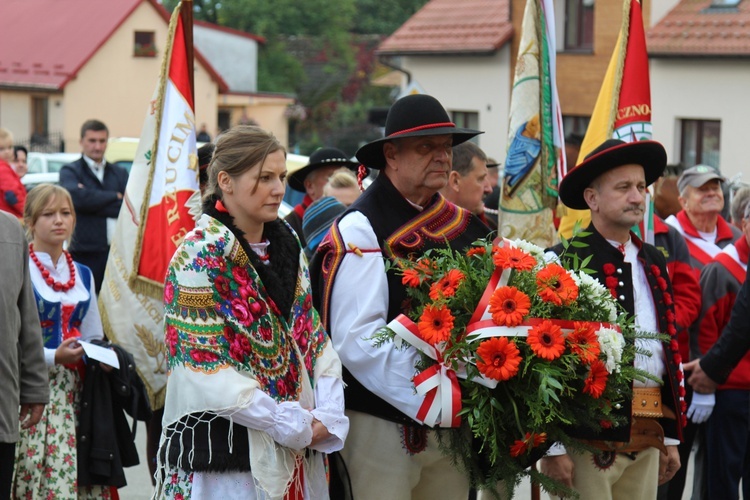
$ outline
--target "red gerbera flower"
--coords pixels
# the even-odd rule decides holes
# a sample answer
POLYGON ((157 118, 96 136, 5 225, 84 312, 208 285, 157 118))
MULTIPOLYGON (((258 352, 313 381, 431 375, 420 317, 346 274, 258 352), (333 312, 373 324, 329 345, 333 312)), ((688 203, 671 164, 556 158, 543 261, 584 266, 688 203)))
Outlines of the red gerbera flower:
POLYGON ((494 337, 481 342, 476 352, 476 364, 479 371, 484 375, 489 378, 500 381, 507 380, 515 376, 518 371, 521 360, 517 346, 506 337, 494 337))
POLYGON ((485 247, 473 247, 467 251, 467 257, 470 257, 474 255, 485 255, 486 251, 485 247))
POLYGON ((418 324, 419 332, 426 341, 434 345, 449 339, 453 324, 454 318, 449 309, 445 305, 438 307, 429 304, 424 310, 418 324))
POLYGON ((517 326, 523 321, 523 317, 528 314, 531 306, 530 298, 526 294, 514 287, 505 286, 497 289, 493 292, 489 302, 489 310, 495 323, 500 326, 517 326))
POLYGON ((584 392, 589 394, 595 398, 599 398, 602 394, 606 386, 607 379, 609 374, 608 373, 605 365, 599 359, 591 363, 589 373, 584 383, 584 392))
POLYGON ((402 284, 409 287, 414 288, 418 287, 420 284, 420 276, 419 272, 415 269, 407 269, 403 272, 402 279, 402 284))
POLYGON ((536 264, 536 259, 532 256, 520 249, 515 247, 506 246, 504 247, 497 247, 493 248, 493 260, 496 266, 504 268, 510 268, 522 271, 527 271, 532 269, 536 264))
POLYGON ((534 434, 532 433, 531 437, 532 439, 532 447, 536 447, 546 442, 547 437, 546 433, 534 434))
POLYGON ((558 305, 569 304, 577 298, 578 294, 578 287, 573 279, 564 268, 557 264, 552 263, 548 265, 537 273, 537 285, 539 288, 539 294, 542 300, 558 305))
POLYGON ((541 433, 539 434, 526 432, 523 440, 516 440, 510 449, 510 455, 513 457, 517 457, 525 453, 529 448, 533 448, 538 446, 545 442, 547 437, 546 433, 541 433))
POLYGON ((574 331, 567 336, 566 340, 572 352, 578 356, 584 364, 590 364, 599 358, 600 350, 600 346, 593 328, 590 323, 580 322, 574 322, 574 331))
POLYGON ((533 352, 538 356, 544 359, 551 361, 560 357, 565 350, 565 340, 560 327, 548 320, 545 320, 530 330, 528 334, 527 341, 533 352))
POLYGON ((516 440, 510 448, 510 457, 517 457, 522 455, 526 453, 528 446, 525 440, 516 440))
POLYGON ((433 300, 437 300, 441 298, 445 298, 452 297, 455 293, 458 287, 465 277, 465 276, 459 269, 451 269, 437 282, 430 287, 429 297, 433 300))

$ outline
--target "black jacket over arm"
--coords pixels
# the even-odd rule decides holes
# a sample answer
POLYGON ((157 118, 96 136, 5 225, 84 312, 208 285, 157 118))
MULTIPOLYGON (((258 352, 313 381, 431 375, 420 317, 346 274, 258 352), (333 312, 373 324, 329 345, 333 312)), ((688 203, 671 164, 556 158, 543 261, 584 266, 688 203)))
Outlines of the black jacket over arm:
POLYGON ((102 341, 94 341, 100 346, 113 348, 118 357, 120 368, 107 373, 102 370, 98 362, 88 359, 81 396, 77 433, 78 486, 103 485, 122 487, 127 484, 123 468, 139 464, 138 453, 135 444, 135 421, 131 430, 125 412, 135 420, 148 421, 152 415, 145 387, 137 372, 133 356, 120 346, 102 341))

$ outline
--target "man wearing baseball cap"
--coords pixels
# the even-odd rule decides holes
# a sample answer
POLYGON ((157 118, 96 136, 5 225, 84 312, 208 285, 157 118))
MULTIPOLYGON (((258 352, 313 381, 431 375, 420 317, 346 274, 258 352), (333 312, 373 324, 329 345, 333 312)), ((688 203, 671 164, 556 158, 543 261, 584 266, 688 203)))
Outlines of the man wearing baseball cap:
POLYGON ((698 165, 685 170, 678 179, 679 201, 682 207, 681 211, 667 218, 666 222, 676 228, 686 239, 697 276, 703 267, 725 247, 741 236, 741 231, 728 223, 720 215, 724 206, 724 198, 721 184, 726 181, 717 170, 712 167, 704 165, 698 165))
POLYGON ((356 156, 366 167, 380 170, 380 175, 334 225, 318 249, 311 266, 320 312, 344 367, 346 405, 351 427, 346 446, 341 453, 350 477, 353 495, 359 500, 377 499, 404 500, 414 498, 467 499, 468 479, 439 450, 437 431, 427 427, 416 417, 424 398, 415 393, 412 381, 419 355, 415 349, 395 349, 392 345, 374 346, 371 337, 403 311, 406 294, 400 278, 391 268, 386 271, 385 260, 392 257, 415 258, 429 249, 450 248, 462 251, 477 239, 488 236, 489 229, 468 211, 447 202, 439 193, 448 181, 452 163, 452 147, 468 140, 482 132, 455 127, 437 99, 426 95, 409 95, 393 103, 386 120, 385 136, 360 148, 356 156))
MULTIPOLYGON (((590 209, 591 222, 583 236, 573 237, 586 245, 579 247, 571 244, 567 252, 574 252, 580 260, 590 259, 586 267, 594 271, 593 276, 607 287, 629 316, 634 316, 636 328, 640 331, 675 335, 673 295, 664 257, 657 248, 640 240, 630 229, 644 217, 646 188, 660 176, 666 164, 666 153, 662 145, 654 141, 625 142, 611 138, 604 142, 567 174, 560 184, 559 196, 565 205, 574 209, 590 209)), ((593 441, 604 453, 576 452, 567 453, 557 445, 542 461, 542 471, 572 487, 584 498, 656 498, 657 486, 669 480, 681 466, 677 448, 682 436, 684 403, 680 397, 681 361, 670 340, 638 338, 637 345, 652 355, 636 355, 635 367, 647 371, 655 380, 635 380, 632 403, 615 406, 628 420, 628 424, 594 433, 579 430, 573 435, 593 441)), ((563 245, 552 248, 558 254, 563 254, 563 245)))
MULTIPOLYGON (((684 170, 677 181, 678 197, 682 210, 666 219, 667 223, 677 229, 684 238, 689 250, 691 264, 696 278, 700 278, 701 271, 710 261, 741 236, 741 231, 727 222, 721 215, 725 202, 721 185, 727 180, 714 168, 706 165, 697 165, 684 170)), ((690 421, 685 430, 685 439, 680 450, 682 459, 689 457, 695 439, 699 439, 693 489, 701 495, 705 494, 705 483, 704 439, 701 435, 702 424, 710 416, 715 402, 713 394, 694 393, 688 386, 686 398, 690 406, 690 421)), ((677 338, 683 351, 688 342, 691 357, 700 356, 700 350, 697 343, 698 323, 690 325, 690 331, 696 333, 689 338, 683 333, 677 338)), ((677 496, 683 489, 685 479, 680 475, 669 486, 670 498, 677 498, 671 494, 674 489, 677 496)))

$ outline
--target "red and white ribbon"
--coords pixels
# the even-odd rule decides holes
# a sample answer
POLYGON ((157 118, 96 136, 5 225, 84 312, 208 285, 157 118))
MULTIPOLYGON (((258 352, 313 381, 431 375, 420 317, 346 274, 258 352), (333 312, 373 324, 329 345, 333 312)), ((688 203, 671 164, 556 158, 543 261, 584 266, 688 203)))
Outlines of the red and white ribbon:
POLYGON ((460 419, 457 415, 461 408, 461 391, 455 371, 443 364, 442 353, 437 347, 424 340, 420 333, 417 325, 405 315, 399 315, 387 325, 396 335, 434 360, 436 364, 417 374, 413 380, 417 393, 425 397, 416 416, 418 420, 431 427, 438 425, 442 427, 460 427, 460 419))

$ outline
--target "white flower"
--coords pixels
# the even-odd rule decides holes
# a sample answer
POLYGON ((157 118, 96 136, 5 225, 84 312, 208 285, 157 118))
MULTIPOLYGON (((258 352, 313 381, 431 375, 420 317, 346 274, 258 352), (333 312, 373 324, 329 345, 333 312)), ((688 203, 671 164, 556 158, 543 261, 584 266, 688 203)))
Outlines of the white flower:
POLYGON ((606 368, 609 373, 619 372, 622 358, 622 354, 625 343, 623 336, 617 330, 602 327, 596 332, 601 350, 606 356, 606 368))
POLYGON ((516 239, 511 242, 512 245, 530 254, 539 260, 544 254, 544 249, 525 240, 520 239, 516 239))
POLYGON ((604 293, 609 293, 607 289, 596 279, 590 275, 582 271, 578 271, 577 275, 581 283, 586 286, 592 289, 596 295, 600 295, 604 293))
POLYGON ((607 300, 603 302, 603 307, 607 310, 608 314, 609 323, 613 323, 617 321, 617 310, 615 305, 612 300, 607 300))
POLYGON ((579 289, 580 292, 582 287, 582 282, 580 277, 579 274, 572 270, 566 269, 566 271, 576 284, 579 289))

